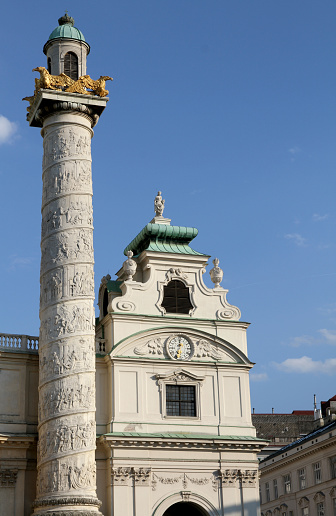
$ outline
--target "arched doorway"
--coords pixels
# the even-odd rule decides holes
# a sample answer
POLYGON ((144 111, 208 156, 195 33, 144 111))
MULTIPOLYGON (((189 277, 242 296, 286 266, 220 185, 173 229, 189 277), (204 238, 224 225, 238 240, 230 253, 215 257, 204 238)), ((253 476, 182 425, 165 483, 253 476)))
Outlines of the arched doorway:
POLYGON ((169 507, 164 513, 163 516, 206 516, 206 512, 205 512, 196 505, 192 503, 182 502, 178 502, 169 507))

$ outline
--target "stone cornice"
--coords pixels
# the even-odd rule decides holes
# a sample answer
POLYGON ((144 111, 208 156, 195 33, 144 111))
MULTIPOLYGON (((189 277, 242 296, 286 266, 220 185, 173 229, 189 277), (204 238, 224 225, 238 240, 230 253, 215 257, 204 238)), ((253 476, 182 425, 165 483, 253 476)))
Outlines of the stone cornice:
MULTIPOLYGON (((196 320, 198 327, 205 325, 207 326, 211 325, 215 327, 230 327, 234 326, 236 328, 247 329, 251 323, 241 321, 229 320, 210 319, 193 317, 189 317, 178 315, 174 316, 170 315, 160 316, 156 316, 144 314, 130 313, 114 312, 106 315, 104 319, 100 320, 97 329, 101 323, 103 325, 106 318, 114 321, 122 320, 126 318, 130 320, 142 321, 145 322, 149 319, 154 323, 159 323, 161 328, 163 320, 167 328, 172 323, 172 327, 176 326, 177 321, 181 321, 181 324, 185 325, 185 329, 195 327, 196 320)), ((151 328, 154 329, 155 325, 151 328)))
POLYGON ((236 440, 230 436, 198 437, 175 436, 145 435, 127 435, 114 433, 102 435, 99 440, 106 449, 118 447, 123 448, 138 448, 136 449, 146 448, 191 449, 208 449, 224 451, 245 451, 258 453, 266 444, 266 442, 252 439, 245 437, 238 437, 236 440))
POLYGON ((8 447, 13 448, 29 448, 32 444, 36 444, 37 440, 37 434, 36 436, 30 435, 19 435, 17 436, 0 434, 0 448, 8 447))
POLYGON ((281 469, 282 467, 302 459, 309 456, 317 453, 321 450, 328 448, 336 445, 336 437, 331 438, 324 442, 315 443, 308 448, 297 451, 289 456, 285 457, 277 457, 278 461, 271 464, 265 465, 261 463, 259 467, 262 474, 270 472, 274 470, 281 469))

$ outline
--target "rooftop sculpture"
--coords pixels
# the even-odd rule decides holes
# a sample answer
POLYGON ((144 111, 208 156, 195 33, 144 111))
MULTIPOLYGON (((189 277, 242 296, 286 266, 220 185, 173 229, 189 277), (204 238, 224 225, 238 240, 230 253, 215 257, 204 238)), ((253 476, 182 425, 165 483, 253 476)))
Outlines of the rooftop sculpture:
POLYGON ((105 84, 107 80, 114 80, 108 76, 100 76, 99 80, 94 80, 88 75, 81 76, 78 80, 71 79, 70 77, 63 73, 59 75, 51 75, 45 67, 37 67, 32 70, 40 73, 40 78, 35 80, 35 88, 33 96, 23 98, 23 100, 29 101, 29 106, 26 110, 29 112, 33 104, 38 93, 42 89, 49 89, 67 92, 70 93, 76 93, 88 95, 94 95, 102 97, 106 97, 108 95, 109 91, 105 89, 105 84))

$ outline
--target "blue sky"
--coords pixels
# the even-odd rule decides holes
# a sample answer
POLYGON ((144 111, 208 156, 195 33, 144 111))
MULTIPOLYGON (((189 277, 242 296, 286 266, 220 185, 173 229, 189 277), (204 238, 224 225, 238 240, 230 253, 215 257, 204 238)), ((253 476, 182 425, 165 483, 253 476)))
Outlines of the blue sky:
MULTIPOLYGON (((72 0, 65 6, 91 46, 87 72, 94 78, 104 75, 113 75, 108 106, 95 130, 93 146, 95 272, 97 289, 102 275, 116 273, 123 260, 123 249, 152 217, 153 198, 160 188, 166 201, 165 215, 171 218, 173 224, 196 226, 200 231, 193 248, 219 259, 224 272, 223 286, 229 289, 228 300, 242 310, 242 320, 252 322, 248 332, 249 358, 256 363, 251 374, 251 399, 256 412, 284 412, 311 408, 315 392, 319 401, 333 397, 336 371, 335 224, 336 55, 335 0, 280 0, 191 0, 110 2, 95 8, 93 2, 72 0)), ((0 332, 38 335, 42 139, 37 128, 30 128, 25 120, 26 104, 20 100, 34 91, 34 67, 46 64, 42 48, 64 11, 60 4, 20 1, 6 5, 6 21, 1 30, 0 83, 0 177, 1 227, 0 280, 1 289, 0 332)), ((205 283, 212 285, 206 272, 205 283)))

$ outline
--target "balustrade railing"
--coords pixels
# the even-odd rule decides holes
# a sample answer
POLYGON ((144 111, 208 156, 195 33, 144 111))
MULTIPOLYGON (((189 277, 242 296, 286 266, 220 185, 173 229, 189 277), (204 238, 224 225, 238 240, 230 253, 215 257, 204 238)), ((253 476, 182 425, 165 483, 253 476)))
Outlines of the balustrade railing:
POLYGON ((38 337, 24 335, 8 334, 4 334, 0 333, 0 351, 23 352, 38 353, 38 347, 39 341, 38 337))

